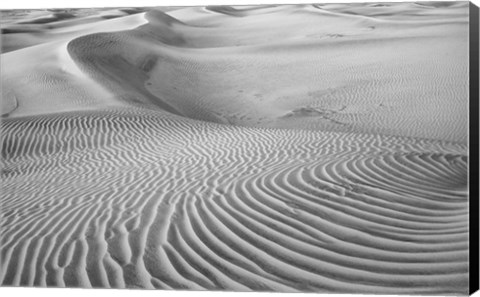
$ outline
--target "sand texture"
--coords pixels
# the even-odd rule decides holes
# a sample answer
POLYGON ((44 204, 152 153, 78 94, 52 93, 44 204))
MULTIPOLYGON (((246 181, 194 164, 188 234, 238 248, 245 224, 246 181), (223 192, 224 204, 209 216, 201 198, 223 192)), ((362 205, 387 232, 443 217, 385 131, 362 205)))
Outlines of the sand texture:
POLYGON ((328 4, 269 6, 229 6, 18 11, 2 11, 1 31, 2 134, 0 284, 4 286, 39 286, 208 290, 414 294, 467 294, 468 283, 468 2, 449 3, 328 4))

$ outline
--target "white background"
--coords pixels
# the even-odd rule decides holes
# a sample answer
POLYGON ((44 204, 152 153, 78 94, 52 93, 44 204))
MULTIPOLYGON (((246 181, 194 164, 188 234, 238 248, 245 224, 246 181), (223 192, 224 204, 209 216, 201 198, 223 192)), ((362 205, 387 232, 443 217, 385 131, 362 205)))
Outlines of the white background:
MULTIPOLYGON (((0 9, 41 8, 93 7, 123 7, 146 6, 182 6, 224 4, 232 5, 237 4, 243 5, 252 4, 285 4, 308 3, 328 3, 351 2, 403 2, 399 0, 379 0, 375 1, 369 0, 274 0, 179 0, 112 0, 37 0, 3 0, 0 4, 0 9)), ((146 290, 121 290, 103 289, 99 290, 85 289, 55 289, 33 288, 0 288, 0 296, 8 297, 13 296, 25 297, 28 296, 50 296, 54 297, 58 296, 77 297, 88 295, 90 297, 114 297, 151 297, 155 296, 170 297, 277 297, 358 297, 359 295, 305 294, 267 293, 236 293, 214 292, 197 292, 146 290)), ((480 7, 480 0, 473 0, 471 1, 480 7)), ((480 297, 480 291, 473 296, 480 297)), ((369 295, 360 295, 365 297, 370 297, 369 295)), ((374 297, 379 297, 382 295, 377 295, 374 297)))

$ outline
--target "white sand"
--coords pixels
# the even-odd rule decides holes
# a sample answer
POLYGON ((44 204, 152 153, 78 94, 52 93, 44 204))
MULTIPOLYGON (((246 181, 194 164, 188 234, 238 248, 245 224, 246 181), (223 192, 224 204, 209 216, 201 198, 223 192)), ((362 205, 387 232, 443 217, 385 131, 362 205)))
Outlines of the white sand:
POLYGON ((408 2, 384 6, 339 4, 253 7, 198 7, 130 14, 122 10, 74 13, 66 19, 52 21, 50 30, 41 22, 59 16, 34 12, 23 18, 13 17, 1 28, 39 30, 42 37, 29 44, 30 33, 4 33, 10 51, 1 55, 3 152, 1 231, 1 285, 234 290, 254 290, 377 293, 466 294, 468 285, 468 231, 467 148, 468 60, 467 51, 468 5, 462 2, 449 7, 428 7, 408 2))

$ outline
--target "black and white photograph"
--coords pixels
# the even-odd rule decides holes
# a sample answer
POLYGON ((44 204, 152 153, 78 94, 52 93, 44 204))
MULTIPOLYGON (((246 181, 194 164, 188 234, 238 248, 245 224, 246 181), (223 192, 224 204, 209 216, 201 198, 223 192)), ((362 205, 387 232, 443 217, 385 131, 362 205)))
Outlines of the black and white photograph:
POLYGON ((471 202, 478 206, 478 190, 472 196, 471 183, 478 184, 478 171, 471 168, 471 147, 472 120, 471 97, 471 75, 472 9, 479 9, 467 1, 379 2, 244 4, 136 6, 74 7, 50 6, 45 0, 43 8, 0 8, 1 46, 1 173, 0 218, 0 287, 15 287, 347 294, 469 295, 473 283, 471 262, 471 232, 476 232, 478 250, 478 226, 471 226, 471 202))

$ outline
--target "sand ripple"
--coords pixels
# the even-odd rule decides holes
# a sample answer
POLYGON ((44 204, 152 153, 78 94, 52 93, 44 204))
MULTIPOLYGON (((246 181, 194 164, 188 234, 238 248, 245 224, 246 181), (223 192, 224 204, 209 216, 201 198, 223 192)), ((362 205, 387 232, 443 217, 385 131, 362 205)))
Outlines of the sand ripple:
POLYGON ((204 289, 361 292, 464 292, 467 282, 468 241, 466 176, 468 160, 465 145, 413 139, 366 135, 235 127, 187 120, 140 109, 136 111, 121 110, 8 119, 4 121, 2 224, 2 285, 12 285, 204 289))

